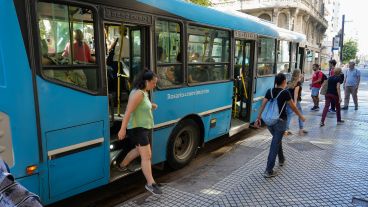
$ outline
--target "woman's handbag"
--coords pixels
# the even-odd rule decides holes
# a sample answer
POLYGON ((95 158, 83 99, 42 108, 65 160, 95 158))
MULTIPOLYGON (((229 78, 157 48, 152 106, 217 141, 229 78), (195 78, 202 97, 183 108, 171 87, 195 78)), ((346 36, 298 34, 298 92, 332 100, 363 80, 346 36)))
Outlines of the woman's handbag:
POLYGON ((322 95, 326 95, 328 87, 328 81, 329 80, 325 81, 324 82, 322 85, 321 89, 320 90, 320 94, 322 95))

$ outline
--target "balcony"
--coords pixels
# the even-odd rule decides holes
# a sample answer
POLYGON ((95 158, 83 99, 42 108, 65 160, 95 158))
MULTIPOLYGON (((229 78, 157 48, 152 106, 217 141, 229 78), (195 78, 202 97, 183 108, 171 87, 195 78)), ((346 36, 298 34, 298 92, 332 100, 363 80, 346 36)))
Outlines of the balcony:
POLYGON ((326 28, 328 27, 328 23, 321 12, 307 0, 230 0, 226 1, 223 1, 219 3, 215 3, 216 7, 229 8, 235 9, 238 10, 250 10, 272 8, 279 8, 277 7, 286 8, 298 8, 304 11, 312 16, 317 20, 326 28))

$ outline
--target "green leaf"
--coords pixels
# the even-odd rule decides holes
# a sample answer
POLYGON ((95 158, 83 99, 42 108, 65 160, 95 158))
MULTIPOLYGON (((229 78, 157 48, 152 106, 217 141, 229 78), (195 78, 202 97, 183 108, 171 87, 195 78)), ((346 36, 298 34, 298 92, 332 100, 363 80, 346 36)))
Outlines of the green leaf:
POLYGON ((211 6, 212 4, 210 0, 190 0, 188 1, 199 5, 206 6, 211 6))

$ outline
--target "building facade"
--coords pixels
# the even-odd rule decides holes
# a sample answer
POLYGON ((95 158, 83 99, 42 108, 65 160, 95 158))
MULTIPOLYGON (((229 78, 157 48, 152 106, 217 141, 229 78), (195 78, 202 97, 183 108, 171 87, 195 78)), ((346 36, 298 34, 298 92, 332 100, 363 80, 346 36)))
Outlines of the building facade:
MULTIPOLYGON (((325 33, 325 37, 323 42, 322 45, 323 46, 322 51, 323 53, 328 54, 328 57, 335 59, 339 62, 339 55, 338 50, 332 50, 333 44, 333 38, 338 35, 342 25, 340 16, 340 0, 324 0, 325 8, 325 18, 328 22, 328 27, 325 33)), ((328 64, 326 63, 322 63, 323 66, 328 64)))
POLYGON ((313 63, 321 63, 329 60, 328 54, 323 47, 324 35, 329 24, 325 18, 325 5, 323 0, 211 0, 215 7, 234 9, 260 18, 271 22, 280 27, 304 34, 305 34, 307 38, 306 42, 301 43, 300 46, 301 52, 305 53, 304 68, 305 72, 311 71, 313 63))

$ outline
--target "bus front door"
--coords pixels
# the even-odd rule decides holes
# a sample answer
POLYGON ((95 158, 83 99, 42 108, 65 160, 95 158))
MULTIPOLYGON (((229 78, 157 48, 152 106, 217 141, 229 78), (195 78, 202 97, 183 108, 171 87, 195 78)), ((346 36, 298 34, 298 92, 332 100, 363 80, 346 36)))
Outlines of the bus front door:
MULTIPOLYGON (((127 104, 129 95, 132 89, 134 79, 143 68, 149 68, 149 56, 148 52, 149 41, 147 37, 149 29, 148 27, 131 24, 107 23, 105 25, 105 31, 107 31, 106 40, 106 45, 109 50, 107 60, 112 58, 108 56, 114 56, 113 61, 107 61, 107 65, 108 71, 112 71, 112 75, 108 73, 108 81, 110 102, 109 100, 110 116, 110 181, 113 181, 126 175, 130 172, 120 172, 116 167, 133 147, 126 138, 125 140, 119 142, 117 135, 123 119, 127 104), (120 67, 118 61, 120 58, 120 67)), ((140 169, 139 160, 138 160, 129 166, 132 172, 140 169)))
POLYGON ((233 108, 233 116, 231 124, 230 135, 240 132, 244 129, 249 127, 252 99, 252 83, 251 83, 253 75, 254 61, 255 42, 247 40, 236 40, 235 49, 234 72, 234 85, 233 108))

